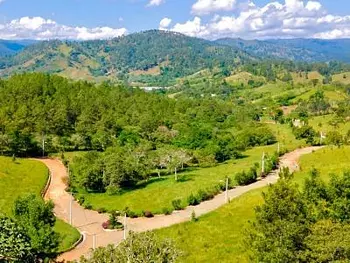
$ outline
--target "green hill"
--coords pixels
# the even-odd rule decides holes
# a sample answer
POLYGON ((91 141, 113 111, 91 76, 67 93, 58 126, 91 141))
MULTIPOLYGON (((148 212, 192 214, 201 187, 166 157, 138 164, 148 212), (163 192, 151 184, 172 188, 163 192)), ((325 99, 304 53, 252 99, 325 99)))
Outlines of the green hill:
POLYGON ((216 43, 236 48, 258 57, 265 59, 282 59, 305 62, 325 62, 334 60, 338 60, 344 62, 350 62, 350 40, 348 39, 327 40, 319 39, 282 39, 259 41, 261 40, 248 40, 228 38, 216 40, 216 43))
POLYGON ((79 42, 69 41, 45 41, 29 47, 12 57, 4 58, 0 61, 1 76, 7 76, 19 72, 36 71, 56 73, 76 79, 127 80, 131 82, 162 83, 168 83, 176 78, 194 73, 202 69, 228 65, 233 66, 238 65, 247 60, 252 59, 246 53, 237 49, 220 45, 206 40, 190 37, 177 33, 154 30, 132 34, 109 40, 100 40, 79 42))

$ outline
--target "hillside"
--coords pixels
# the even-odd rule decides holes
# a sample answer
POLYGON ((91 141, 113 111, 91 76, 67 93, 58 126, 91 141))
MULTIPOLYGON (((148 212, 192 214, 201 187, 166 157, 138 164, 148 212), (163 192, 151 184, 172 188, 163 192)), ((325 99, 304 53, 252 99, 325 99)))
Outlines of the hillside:
POLYGON ((16 41, 4 40, 0 40, 0 57, 16 54, 17 53, 24 49, 26 47, 36 42, 31 40, 16 41))
POLYGON ((286 59, 295 61, 312 62, 324 62, 332 60, 337 60, 345 62, 350 62, 350 40, 348 39, 329 40, 315 39, 281 39, 260 41, 258 40, 249 40, 226 38, 217 40, 216 43, 229 46, 240 49, 252 55, 262 58, 286 59))
POLYGON ((202 69, 228 65, 233 66, 250 59, 246 53, 234 48, 224 46, 202 39, 188 37, 181 34, 162 31, 152 30, 109 40, 87 41, 83 42, 63 41, 45 41, 29 47, 10 58, 3 58, 0 63, 0 76, 7 76, 15 72, 38 71, 60 74, 75 79, 127 80, 133 82, 147 82, 166 83, 179 77, 194 73, 202 69))

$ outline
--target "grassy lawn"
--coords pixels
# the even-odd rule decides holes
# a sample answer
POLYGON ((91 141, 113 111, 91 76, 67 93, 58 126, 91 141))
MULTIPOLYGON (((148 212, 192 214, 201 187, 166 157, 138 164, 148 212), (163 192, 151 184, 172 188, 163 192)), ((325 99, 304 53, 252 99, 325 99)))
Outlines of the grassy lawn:
MULTIPOLYGON (((30 193, 34 193, 39 196, 41 195, 41 191, 44 187, 47 181, 48 175, 47 167, 41 163, 33 160, 21 159, 17 159, 13 163, 12 158, 4 157, 0 157, 0 189, 3 189, 0 193, 0 213, 11 216, 14 202, 19 196, 25 195, 30 193)), ((61 235, 60 251, 63 251, 67 249, 78 239, 80 235, 78 231, 62 221, 57 220, 55 227, 56 231, 61 235)))
POLYGON ((59 252, 63 252, 66 251, 71 248, 72 245, 80 238, 80 234, 78 230, 61 220, 57 219, 56 222, 54 229, 56 232, 60 234, 60 242, 58 250, 59 252))
MULTIPOLYGON (((244 231, 248 226, 248 221, 254 220, 254 208, 263 202, 262 194, 267 188, 252 191, 238 198, 231 201, 231 203, 199 218, 198 222, 189 222, 176 225, 155 231, 158 236, 162 238, 171 238, 175 242, 179 249, 184 252, 180 262, 249 262, 246 252, 243 246, 244 235, 244 231)), ((342 148, 325 148, 308 155, 303 156, 300 161, 302 171, 295 174, 294 180, 301 186, 313 167, 318 168, 323 179, 328 180, 331 173, 335 173, 340 174, 345 170, 350 168, 350 147, 342 148)))
POLYGON ((309 125, 313 127, 316 131, 322 132, 326 132, 327 133, 331 131, 337 131, 342 134, 345 135, 350 129, 350 122, 341 123, 340 122, 336 128, 328 123, 336 116, 332 115, 325 115, 323 116, 317 116, 309 119, 309 125))
MULTIPOLYGON (((233 179, 236 173, 243 170, 247 170, 257 162, 260 162, 261 158, 263 152, 271 154, 277 150, 277 145, 258 147, 249 150, 244 153, 244 158, 235 160, 232 160, 214 167, 206 168, 191 168, 180 174, 178 183, 174 180, 174 176, 165 176, 160 179, 156 178, 151 179, 147 184, 143 185, 138 188, 127 191, 119 195, 110 195, 106 193, 90 193, 80 190, 78 196, 84 196, 86 203, 91 205, 93 209, 105 208, 109 211, 121 210, 127 207, 131 210, 139 214, 143 211, 151 211, 154 213, 163 213, 163 208, 172 208, 172 200, 177 199, 182 200, 183 204, 187 204, 187 198, 191 193, 195 194, 200 190, 204 190, 212 188, 221 182, 227 176, 233 179)), ((271 124, 270 127, 275 133, 281 143, 281 148, 295 149, 303 144, 303 142, 295 140, 290 128, 286 125, 277 125, 271 124)))

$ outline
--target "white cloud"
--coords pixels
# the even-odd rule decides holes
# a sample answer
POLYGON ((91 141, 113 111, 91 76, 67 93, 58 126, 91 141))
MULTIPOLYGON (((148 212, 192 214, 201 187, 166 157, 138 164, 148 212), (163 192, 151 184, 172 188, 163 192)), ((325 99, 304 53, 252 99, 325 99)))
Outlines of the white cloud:
POLYGON ((209 35, 210 33, 207 28, 206 26, 201 24, 201 18, 197 17, 196 17, 191 21, 187 21, 186 23, 182 24, 177 23, 172 29, 174 31, 182 33, 186 35, 200 37, 205 37, 209 35))
POLYGON ((168 29, 168 28, 170 25, 172 21, 172 19, 166 17, 162 19, 159 24, 159 28, 160 30, 164 30, 168 29))
POLYGON ((203 15, 212 13, 218 11, 226 11, 233 10, 234 7, 236 3, 236 0, 197 0, 197 1, 192 7, 192 13, 196 14, 197 15, 203 15))
POLYGON ((166 0, 150 0, 150 1, 147 6, 158 6, 166 2, 164 1, 166 0))
POLYGON ((35 39, 39 40, 54 39, 71 39, 82 40, 103 39, 107 39, 117 37, 126 34, 127 30, 124 28, 98 27, 93 28, 79 27, 74 27, 60 24, 50 19, 45 19, 41 17, 21 17, 23 18, 12 20, 11 22, 4 24, 0 24, 0 39, 35 39))
MULTIPOLYGON (((201 19, 197 17, 184 23, 179 23, 170 29, 171 30, 192 36, 202 37, 210 39, 225 37, 239 37, 252 39, 308 37, 323 38, 343 38, 350 37, 350 16, 335 16, 327 13, 319 1, 287 0, 283 3, 276 2, 272 2, 260 7, 249 0, 236 6, 239 10, 232 15, 215 15, 208 23, 203 23, 201 19)), ((211 11, 205 7, 213 8, 214 1, 208 0, 198 0, 197 3, 203 3, 196 6, 198 12, 202 6, 202 14, 211 11)), ((231 6, 226 5, 228 10, 231 6)))

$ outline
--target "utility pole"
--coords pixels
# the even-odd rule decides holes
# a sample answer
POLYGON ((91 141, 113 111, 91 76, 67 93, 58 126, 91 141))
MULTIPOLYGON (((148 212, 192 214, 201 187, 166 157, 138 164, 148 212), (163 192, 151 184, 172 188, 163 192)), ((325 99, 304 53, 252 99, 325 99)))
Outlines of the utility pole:
POLYGON ((97 249, 96 248, 96 234, 93 234, 93 250, 97 249))
POLYGON ((46 134, 42 133, 42 155, 44 158, 45 154, 45 135, 46 134))
POLYGON ((228 203, 229 203, 228 191, 229 179, 227 176, 226 181, 226 185, 225 198, 225 202, 228 203))
POLYGON ((263 152, 262 159, 262 169, 261 172, 262 170, 262 175, 264 175, 265 171, 265 152, 263 152))
POLYGON ((127 215, 125 212, 124 219, 124 228, 123 235, 123 239, 126 240, 127 234, 127 215))
POLYGON ((72 213, 73 199, 72 193, 70 194, 70 198, 69 213, 69 222, 71 226, 72 224, 72 213))

